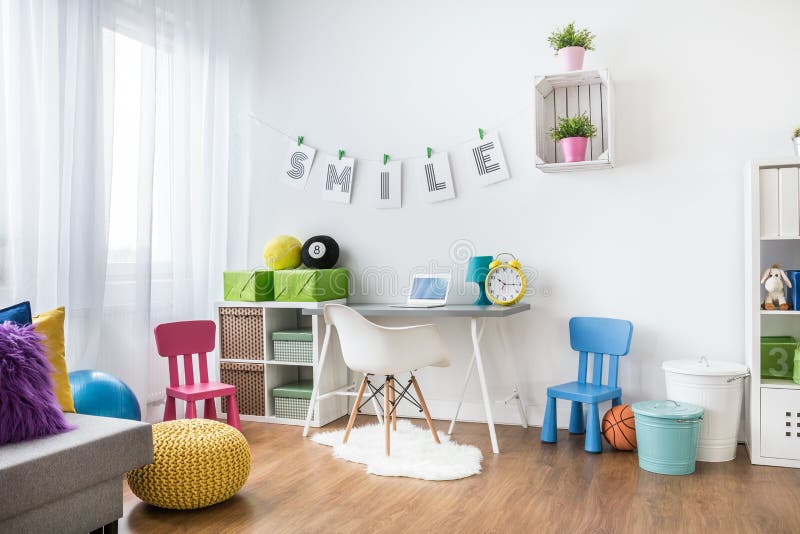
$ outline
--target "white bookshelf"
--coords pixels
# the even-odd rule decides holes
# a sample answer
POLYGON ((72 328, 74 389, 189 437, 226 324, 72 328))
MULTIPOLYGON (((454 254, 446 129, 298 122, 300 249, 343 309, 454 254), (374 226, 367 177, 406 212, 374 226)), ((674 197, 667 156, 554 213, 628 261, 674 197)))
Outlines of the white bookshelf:
POLYGON ((800 468, 800 386, 790 380, 761 378, 760 336, 789 335, 800 340, 800 311, 761 310, 764 294, 760 282, 760 273, 774 263, 779 263, 785 268, 800 268, 800 235, 781 235, 781 228, 793 230, 784 224, 787 218, 781 219, 781 201, 785 202, 773 185, 768 184, 762 197, 762 180, 772 180, 781 169, 800 168, 800 157, 782 158, 750 161, 745 168, 745 292, 745 360, 752 373, 745 390, 746 445, 753 464, 800 468))
MULTIPOLYGON (((217 328, 217 363, 236 363, 257 364, 263 367, 264 391, 264 416, 243 414, 239 416, 243 420, 269 423, 301 426, 305 424, 305 419, 288 419, 275 416, 272 389, 302 379, 314 379, 318 374, 318 364, 325 328, 324 317, 320 315, 308 316, 301 313, 303 309, 320 308, 329 303, 346 303, 346 298, 318 303, 257 302, 245 302, 223 301, 214 303, 215 317, 221 326, 220 309, 229 308, 257 308, 262 311, 263 359, 246 359, 223 353, 222 328, 217 328), (311 328, 313 340, 313 363, 302 363, 275 361, 271 334, 275 331, 309 327, 311 328)), ((349 371, 345 365, 338 347, 338 342, 332 339, 330 345, 323 374, 319 377, 321 390, 325 392, 346 387, 352 387, 349 371)), ((320 401, 319 408, 315 412, 311 423, 312 427, 320 427, 348 413, 348 397, 334 396, 320 401)))

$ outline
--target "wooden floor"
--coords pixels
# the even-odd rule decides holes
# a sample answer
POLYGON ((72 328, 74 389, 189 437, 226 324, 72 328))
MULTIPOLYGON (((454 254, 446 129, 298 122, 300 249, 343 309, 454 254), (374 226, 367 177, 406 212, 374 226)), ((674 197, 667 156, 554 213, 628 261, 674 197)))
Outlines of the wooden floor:
MULTIPOLYGON (((301 428, 245 422, 242 429, 252 449, 252 470, 246 486, 231 500, 203 510, 181 512, 161 510, 140 502, 125 486, 124 516, 120 523, 120 532, 158 533, 163 532, 211 533, 358 532, 464 533, 479 532, 616 532, 648 533, 665 532, 709 533, 800 532, 800 470, 751 466, 741 445, 736 461, 718 464, 698 463, 695 475, 674 477, 656 475, 638 469, 636 454, 608 451, 601 454, 584 453, 582 437, 560 432, 558 445, 540 444, 538 428, 497 426, 501 455, 492 454, 485 424, 459 424, 453 439, 480 447, 484 455, 483 474, 458 481, 432 482, 403 478, 387 478, 365 474, 363 466, 332 458, 329 448, 301 438, 301 428)), ((341 419, 325 430, 344 426, 346 419, 341 419)), ((446 430, 445 422, 436 422, 439 430, 446 430)), ((368 422, 369 417, 359 417, 359 425, 368 422)))

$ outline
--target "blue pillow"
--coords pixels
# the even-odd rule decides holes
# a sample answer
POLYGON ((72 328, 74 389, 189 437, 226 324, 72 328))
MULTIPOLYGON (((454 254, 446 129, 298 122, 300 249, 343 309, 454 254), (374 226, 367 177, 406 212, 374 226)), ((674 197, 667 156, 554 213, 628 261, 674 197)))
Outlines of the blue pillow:
POLYGON ((32 324, 32 315, 30 302, 26 301, 0 310, 0 323, 10 321, 19 325, 23 326, 32 324))

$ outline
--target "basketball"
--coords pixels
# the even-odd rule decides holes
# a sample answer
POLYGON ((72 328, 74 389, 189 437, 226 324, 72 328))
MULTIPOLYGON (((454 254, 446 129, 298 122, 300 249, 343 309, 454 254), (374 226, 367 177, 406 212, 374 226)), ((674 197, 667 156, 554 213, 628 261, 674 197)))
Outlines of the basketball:
POLYGON ((606 412, 602 420, 601 429, 603 435, 607 442, 615 449, 625 451, 630 451, 636 448, 637 443, 635 429, 635 423, 634 414, 630 406, 626 404, 615 406, 606 412))

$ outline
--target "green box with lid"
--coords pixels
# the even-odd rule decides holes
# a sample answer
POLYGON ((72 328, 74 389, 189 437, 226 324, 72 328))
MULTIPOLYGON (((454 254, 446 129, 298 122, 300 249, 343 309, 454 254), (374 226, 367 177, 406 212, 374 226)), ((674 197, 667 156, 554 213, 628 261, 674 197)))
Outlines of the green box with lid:
POLYGON ((250 271, 227 271, 223 273, 224 293, 224 301, 232 301, 257 302, 274 300, 274 271, 266 270, 254 270, 250 271))
POLYGON ((275 300, 283 302, 319 302, 344 298, 348 296, 349 280, 349 272, 345 269, 338 268, 336 269, 300 269, 275 271, 275 300))
POLYGON ((310 329, 295 329, 289 330, 276 331, 272 333, 273 347, 273 359, 276 361, 310 364, 313 362, 313 336, 310 329))
POLYGON ((272 388, 272 395, 274 400, 275 416, 280 418, 300 420, 304 419, 306 416, 312 392, 313 384, 312 380, 302 380, 272 388))

